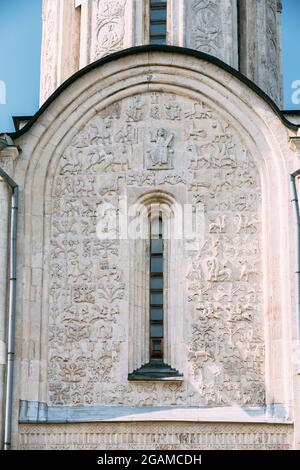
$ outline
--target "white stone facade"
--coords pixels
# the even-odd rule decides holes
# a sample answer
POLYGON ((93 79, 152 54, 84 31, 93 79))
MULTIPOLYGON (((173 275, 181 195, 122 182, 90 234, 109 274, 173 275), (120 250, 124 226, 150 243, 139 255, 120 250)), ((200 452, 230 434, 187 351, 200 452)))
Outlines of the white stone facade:
POLYGON ((73 425, 20 425, 20 449, 45 450, 120 450, 142 450, 146 449, 153 450, 253 450, 257 449, 266 450, 290 450, 292 445, 292 427, 288 425, 253 425, 225 423, 221 424, 205 423, 155 423, 148 423, 85 424, 73 425))
POLYGON ((9 169, 20 188, 18 239, 18 288, 13 429, 13 447, 18 448, 154 448, 158 449, 229 448, 299 448, 299 380, 296 350, 298 337, 295 295, 295 223, 289 185, 289 174, 297 169, 297 129, 281 119, 266 101, 239 79, 215 64, 182 52, 152 51, 128 54, 95 67, 75 80, 44 111, 33 125, 14 139, 23 152, 9 169), (179 381, 128 382, 128 374, 148 361, 147 241, 119 239, 98 240, 96 230, 98 209, 124 195, 129 203, 162 201, 169 207, 189 205, 198 209, 203 223, 199 239, 176 239, 169 242, 166 299, 165 361, 184 375, 179 381), (67 415, 70 425, 59 422, 67 415))
MULTIPOLYGON (((281 104, 280 0, 167 0, 167 44, 188 49, 149 47, 149 0, 44 0, 41 88, 41 104, 64 83, 35 120, 13 136, 15 146, 0 150, 0 166, 17 182, 20 192, 17 241, 17 297, 12 447, 18 449, 300 449, 299 317, 296 286, 297 256, 297 237, 289 175, 299 168, 300 128, 287 121, 269 98, 281 104), (136 371, 149 362, 150 316, 150 236, 136 237, 148 224, 150 207, 160 208, 168 236, 164 242, 164 363, 179 372, 176 376, 134 381, 136 371), (126 208, 147 215, 141 224, 132 224, 132 213, 126 218, 126 208), (268 97, 237 73, 237 69, 263 89, 268 97), (75 79, 65 80, 81 69, 75 79)), ((0 402, 5 395, 8 289, 9 190, 0 179, 0 254, 4 261, 0 267, 0 402)), ((0 409, 0 431, 3 435, 4 416, 0 409)))
POLYGON ((232 126, 205 102, 187 96, 149 90, 120 100, 96 114, 70 142, 53 169, 54 179, 49 185, 49 223, 45 227, 45 268, 49 275, 48 297, 48 376, 49 390, 48 401, 52 404, 155 405, 228 405, 235 402, 241 405, 263 405, 265 401, 262 302, 262 284, 261 191, 256 166, 248 149, 232 126), (185 382, 176 386, 154 385, 145 387, 128 382, 127 374, 149 361, 148 263, 146 241, 113 239, 115 233, 103 240, 97 239, 96 228, 102 205, 104 210, 116 211, 122 197, 130 207, 145 195, 153 194, 155 203, 165 203, 165 196, 183 210, 198 210, 202 233, 196 241, 194 234, 169 241, 168 265, 166 275, 165 362, 184 373, 185 382), (166 152, 165 163, 159 160, 166 152))
MULTIPOLYGON (((278 105, 282 105, 282 91, 280 29, 281 1, 274 0, 167 0, 167 44, 198 50, 216 57, 244 74, 266 92, 278 105)), ((40 100, 41 104, 70 76, 78 70, 102 57, 126 48, 149 44, 149 0, 43 0, 43 35, 40 100)))

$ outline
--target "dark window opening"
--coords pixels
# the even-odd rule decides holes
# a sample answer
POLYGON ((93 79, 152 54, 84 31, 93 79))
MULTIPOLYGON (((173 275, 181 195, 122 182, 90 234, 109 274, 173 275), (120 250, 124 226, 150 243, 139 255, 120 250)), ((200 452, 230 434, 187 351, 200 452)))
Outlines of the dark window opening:
POLYGON ((163 249, 162 217, 160 216, 150 220, 150 362, 157 361, 163 361, 163 342, 164 316, 163 312, 164 306, 164 276, 163 272, 164 268, 163 249))
POLYGON ((167 30, 167 0, 150 0, 150 44, 166 44, 167 30))

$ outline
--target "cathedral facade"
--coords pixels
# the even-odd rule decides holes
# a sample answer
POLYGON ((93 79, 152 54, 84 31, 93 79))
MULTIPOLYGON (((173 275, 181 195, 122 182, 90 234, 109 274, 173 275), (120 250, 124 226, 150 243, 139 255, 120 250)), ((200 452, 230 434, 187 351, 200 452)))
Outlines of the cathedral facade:
POLYGON ((2 355, 0 393, 4 406, 0 413, 2 440, 6 449, 300 449, 299 373, 300 307, 300 216, 297 198, 300 148, 299 116, 282 112, 282 92, 280 30, 281 1, 273 0, 44 0, 40 111, 13 134, 4 137, 0 148, 1 254, 0 279, 0 324, 2 355))

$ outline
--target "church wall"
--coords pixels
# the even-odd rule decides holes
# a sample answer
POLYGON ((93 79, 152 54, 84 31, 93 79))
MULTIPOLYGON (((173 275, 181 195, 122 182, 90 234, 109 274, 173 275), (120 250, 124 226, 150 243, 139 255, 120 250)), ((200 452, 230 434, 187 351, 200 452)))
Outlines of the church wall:
POLYGON ((66 425, 20 425, 20 449, 53 450, 64 449, 77 450, 81 449, 98 450, 200 450, 290 450, 292 446, 292 426, 286 425, 241 424, 227 423, 170 423, 166 422, 152 423, 113 423, 66 425))
MULTIPOLYGON (((19 254, 19 274, 16 370, 15 409, 19 407, 19 400, 56 406, 76 407, 123 405, 137 407, 155 404, 181 407, 226 406, 230 408, 228 420, 236 423, 232 405, 256 407, 263 416, 263 423, 253 434, 276 424, 285 427, 288 436, 294 413, 292 392, 294 376, 291 361, 293 318, 291 304, 293 272, 286 255, 289 238, 288 180, 284 176, 293 165, 287 130, 263 101, 236 79, 211 64, 188 57, 151 53, 120 59, 82 77, 52 104, 28 133, 17 141, 24 151, 15 172, 21 188, 19 254), (206 222, 207 253, 196 247, 190 256, 184 251, 187 261, 182 279, 187 321, 178 353, 172 356, 172 364, 184 373, 183 384, 136 384, 127 382, 130 360, 128 352, 133 332, 128 330, 129 307, 131 300, 129 287, 130 265, 117 256, 128 248, 128 244, 112 247, 93 238, 93 244, 88 242, 86 233, 93 229, 95 203, 123 191, 132 201, 157 188, 182 203, 202 204, 206 222), (167 149, 167 167, 156 170, 157 132, 152 138, 150 133, 160 128, 175 136, 167 149), (248 262, 258 259, 257 267, 247 270, 238 264, 241 255, 230 253, 237 248, 226 242, 226 237, 244 241, 244 250, 257 251, 241 258, 248 262), (205 324, 224 333, 224 351, 214 350, 214 338, 201 336, 205 324), (243 193, 254 194, 246 221, 238 215, 244 211, 235 204, 243 193), (255 290, 257 300, 229 300, 231 287, 236 293, 248 287, 255 290), (218 219, 222 214, 209 205, 213 199, 218 204, 235 203, 234 215, 228 209, 228 219, 218 219), (235 370, 226 370, 230 331, 235 370), (210 312, 207 298, 198 298, 207 288, 216 309, 210 312), (160 117, 151 117, 155 95, 158 99, 160 117), (208 262, 213 258, 222 261, 222 274, 208 262), (137 143, 131 141, 129 128, 137 130, 137 143), (64 261, 64 250, 69 251, 70 268, 64 261), (254 303, 252 314, 241 309, 254 303), (207 353, 214 359, 205 369, 207 353), (64 190, 64 206, 57 192, 64 190), (249 392, 243 377, 248 374, 249 392), (207 161, 206 154, 214 158, 215 163, 207 161), (205 289, 197 290, 198 281, 205 289), (87 194, 96 191, 92 199, 87 194), (90 322, 96 326, 90 331, 90 322)), ((33 429, 42 436, 44 427, 14 422, 14 438, 24 449, 27 437, 18 437, 33 429)), ((290 437, 280 438, 275 445, 290 442, 290 437)), ((66 429, 58 425, 57 432, 67 436, 66 429)), ((36 434, 36 445, 44 445, 36 434)), ((246 412, 243 424, 251 420, 246 412)), ((198 425, 202 434, 201 416, 198 425)), ((68 446, 68 436, 62 445, 68 446)))
MULTIPOLYGON (((168 93, 155 92, 139 94, 117 102, 96 115, 72 140, 57 163, 54 181, 50 183, 52 204, 49 224, 44 229, 50 240, 45 247, 45 269, 49 274, 48 303, 48 367, 49 401, 53 404, 90 404, 225 405, 235 402, 241 405, 263 405, 265 401, 262 303, 261 226, 261 205, 260 182, 253 160, 234 129, 204 102, 168 93), (170 280, 167 289, 170 303, 179 289, 183 298, 169 306, 171 320, 168 326, 175 332, 164 340, 174 352, 172 366, 184 373, 185 383, 168 387, 164 384, 139 385, 127 382, 128 361, 139 367, 144 363, 128 356, 128 345, 142 342, 137 348, 147 348, 141 340, 147 321, 139 327, 139 322, 149 305, 139 302, 147 289, 147 283, 142 287, 137 283, 130 297, 130 285, 134 277, 136 263, 142 264, 141 275, 147 271, 149 260, 144 251, 139 251, 143 259, 136 260, 135 240, 115 240, 115 227, 111 219, 119 208, 119 198, 126 198, 130 208, 138 197, 150 191, 170 193, 183 211, 196 210, 203 223, 198 229, 199 233, 183 234, 179 253, 185 266, 182 275, 170 280), (104 238, 99 240, 96 233, 99 217, 106 217, 104 238)), ((171 252, 167 269, 172 272, 177 256, 171 252)))

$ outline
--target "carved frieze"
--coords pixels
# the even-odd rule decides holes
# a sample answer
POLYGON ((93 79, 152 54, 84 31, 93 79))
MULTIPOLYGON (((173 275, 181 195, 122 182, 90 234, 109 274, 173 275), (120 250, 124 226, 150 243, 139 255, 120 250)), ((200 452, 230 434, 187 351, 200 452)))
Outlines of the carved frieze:
POLYGON ((18 448, 23 450, 42 449, 56 450, 61 449, 119 450, 121 446, 123 450, 142 450, 146 449, 161 450, 242 450, 292 450, 293 434, 293 426, 285 424, 235 423, 203 423, 183 422, 163 423, 161 419, 159 422, 84 423, 78 424, 20 424, 20 438, 18 448))

